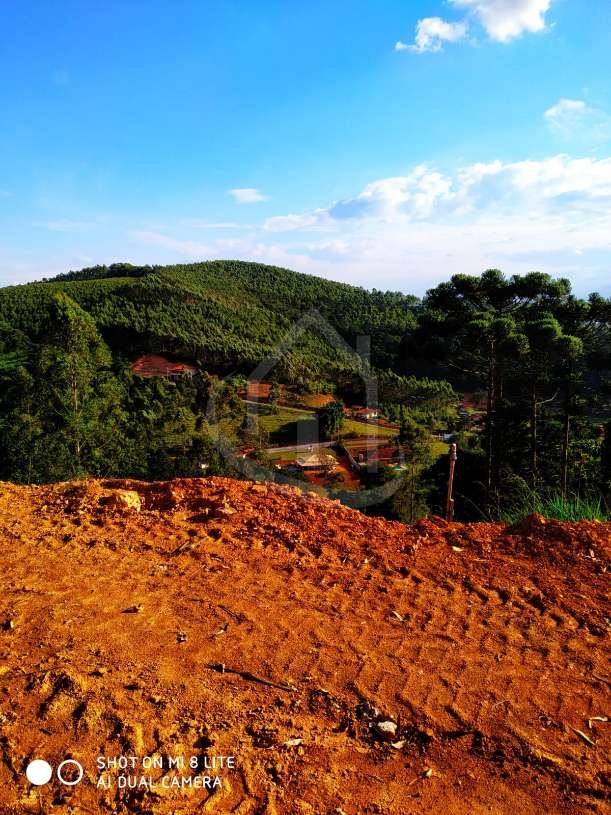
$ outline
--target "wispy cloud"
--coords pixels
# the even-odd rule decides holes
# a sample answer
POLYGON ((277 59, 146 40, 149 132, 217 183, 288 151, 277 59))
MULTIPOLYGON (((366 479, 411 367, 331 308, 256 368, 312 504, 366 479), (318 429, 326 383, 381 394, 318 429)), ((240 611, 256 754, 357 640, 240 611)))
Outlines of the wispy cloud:
POLYGON ((235 188, 227 191, 235 200, 238 204, 252 204, 269 200, 268 196, 264 195, 258 190, 254 188, 235 188))
POLYGON ((585 101, 563 98, 544 112, 544 118, 551 131, 568 141, 573 141, 585 139, 593 143, 602 143, 611 139, 611 116, 602 110, 589 106, 585 101))
POLYGON ((225 230, 244 229, 250 229, 252 225, 235 222, 217 222, 207 221, 204 219, 190 218, 192 219, 184 219, 180 221, 180 225, 190 228, 199 229, 208 229, 212 230, 217 229, 225 230))
POLYGON ((37 225, 51 231, 57 232, 74 233, 88 232, 94 229, 99 225, 98 222, 92 221, 81 221, 65 219, 60 219, 37 223, 37 225))
POLYGON ((306 230, 314 228, 318 231, 322 230, 329 224, 331 220, 328 209, 321 209, 299 214, 292 213, 287 215, 274 216, 266 220, 264 226, 265 230, 271 232, 288 232, 300 230, 306 230))
POLYGON ((129 230, 128 236, 143 244, 160 247, 176 253, 181 256, 204 258, 211 255, 210 246, 197 241, 178 239, 163 233, 145 230, 129 230))
POLYGON ((235 239, 218 239, 206 244, 191 240, 178 238, 160 232, 141 230, 131 230, 126 234, 133 240, 145 246, 162 248, 168 252, 171 257, 202 260, 228 257, 245 260, 254 260, 311 272, 322 271, 308 254, 304 247, 287 247, 270 242, 263 241, 253 234, 242 236, 235 239))

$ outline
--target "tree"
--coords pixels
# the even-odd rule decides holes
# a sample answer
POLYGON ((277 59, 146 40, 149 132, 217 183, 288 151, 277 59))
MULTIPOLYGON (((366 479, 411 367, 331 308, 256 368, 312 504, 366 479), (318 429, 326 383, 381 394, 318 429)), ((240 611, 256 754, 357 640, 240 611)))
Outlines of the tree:
POLYGON ((402 455, 403 463, 406 468, 401 487, 395 492, 391 500, 391 506, 397 517, 405 522, 412 523, 427 513, 426 498, 428 490, 421 473, 433 464, 431 435, 409 417, 403 417, 400 428, 399 440, 402 447, 402 455))
POLYGON ((473 379, 485 386, 487 392, 486 433, 487 486, 490 492, 494 486, 498 470, 496 419, 497 407, 502 399, 505 370, 509 362, 525 351, 525 341, 518 329, 513 312, 519 300, 512 282, 507 280, 499 270, 489 270, 480 276, 454 275, 451 280, 427 292, 424 302, 424 309, 410 344, 411 351, 441 362, 456 375, 473 379))
POLYGON ((278 413, 278 401, 281 396, 281 387, 279 383, 275 380, 271 382, 270 387, 268 402, 271 407, 273 413, 278 413))
POLYGON ((322 438, 327 439, 337 438, 342 428, 344 421, 344 406, 342 401, 335 400, 328 403, 316 411, 319 423, 319 428, 322 438))
POLYGON ((37 475, 40 457, 44 443, 44 431, 34 378, 25 366, 19 366, 2 382, 0 418, 0 478, 9 478, 15 481, 29 484, 38 480, 37 475))
POLYGON ((111 362, 110 351, 101 338, 93 319, 65 294, 60 292, 55 295, 50 311, 48 333, 39 347, 35 368, 40 394, 43 398, 51 432, 58 433, 66 448, 68 474, 72 476, 86 474, 93 459, 97 458, 107 439, 112 439, 109 425, 119 418, 117 414, 119 409, 117 394, 113 393, 109 373, 111 362))

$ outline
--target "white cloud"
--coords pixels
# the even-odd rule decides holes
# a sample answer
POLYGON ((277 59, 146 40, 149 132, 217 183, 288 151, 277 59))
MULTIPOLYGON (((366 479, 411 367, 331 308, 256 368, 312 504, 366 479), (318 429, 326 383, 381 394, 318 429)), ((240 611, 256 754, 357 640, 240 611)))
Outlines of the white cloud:
POLYGON ((545 29, 545 15, 551 6, 552 0, 449 0, 456 8, 463 8, 471 12, 486 31, 491 39, 501 42, 507 42, 526 32, 535 33, 545 29))
POLYGON ((324 229, 328 224, 330 219, 328 210, 324 209, 318 209, 310 212, 299 214, 292 213, 287 215, 276 216, 266 219, 264 226, 265 230, 271 232, 290 232, 298 230, 308 230, 313 228, 318 231, 324 229))
POLYGON ((12 193, 9 191, 4 189, 0 189, 0 198, 7 198, 12 196, 12 193))
POLYGON ((554 105, 545 111, 544 116, 547 121, 554 127, 564 127, 567 120, 577 118, 581 118, 589 109, 585 102, 581 100, 574 100, 562 98, 554 105))
POLYGON ((268 196, 264 195, 254 188, 235 188, 227 191, 235 200, 238 204, 251 204, 269 200, 268 196))
POLYGON ((544 119, 552 132, 566 140, 573 141, 585 139, 592 143, 600 143, 611 139, 611 116, 599 109, 591 107, 582 100, 577 100, 563 98, 544 112, 544 119))
POLYGON ((464 9, 469 16, 458 22, 447 22, 438 17, 429 17, 421 19, 416 23, 415 44, 408 46, 400 40, 395 45, 395 51, 411 50, 417 53, 436 52, 442 50, 443 42, 455 42, 466 38, 469 25, 469 17, 473 18, 481 25, 492 40, 506 43, 526 32, 535 33, 545 30, 545 15, 549 9, 553 0, 448 0, 458 9, 464 9))
MULTIPOLYGON (((576 253, 602 252, 606 269, 611 261, 611 159, 580 158, 558 155, 539 160, 475 163, 448 174, 422 164, 406 174, 372 181, 357 195, 299 215, 277 216, 265 225, 269 231, 281 224, 284 234, 278 236, 287 252, 296 254, 290 266, 366 285, 378 284, 416 292, 458 271, 477 272, 489 267, 499 267, 512 274, 543 267, 551 273, 564 274, 569 267, 577 275, 576 253), (298 237, 303 233, 331 232, 333 237, 304 243, 298 237), (296 265, 296 256, 310 258, 308 267, 296 265)), ((597 273, 603 281, 605 272, 595 268, 589 272, 595 282, 597 273)))
POLYGON ((306 244, 303 248, 307 255, 315 260, 332 261, 337 260, 341 261, 350 257, 353 252, 353 248, 347 240, 335 239, 333 240, 318 241, 306 244))
POLYGON ((210 246, 193 240, 181 240, 165 234, 153 231, 141 230, 129 230, 128 235, 140 243, 165 249, 177 254, 182 257, 189 257, 204 258, 210 255, 210 246))
MULTIPOLYGON (((461 39, 466 35, 467 29, 466 24, 462 22, 452 23, 447 22, 438 17, 430 17, 419 20, 416 25, 415 43, 407 48, 418 53, 423 53, 429 51, 436 52, 442 50, 443 42, 455 42, 461 39)), ((402 42, 395 45, 395 50, 404 50, 402 42)))
POLYGON ((611 200, 611 158, 601 159, 590 158, 576 159, 561 154, 544 159, 507 163, 499 161, 472 164, 448 175, 426 165, 419 165, 406 175, 386 178, 371 182, 355 197, 338 201, 329 206, 296 216, 277 216, 269 220, 274 224, 281 223, 284 231, 309 228, 317 231, 321 224, 327 228, 357 221, 375 220, 391 223, 453 218, 485 212, 504 213, 511 217, 517 212, 534 212, 545 214, 562 210, 566 214, 587 210, 597 211, 599 215, 607 214, 604 208, 611 200))
POLYGON ((331 213, 336 217, 352 217, 374 213, 385 220, 391 221, 408 212, 415 218, 424 218, 431 215, 435 206, 450 195, 452 183, 450 179, 436 171, 428 169, 426 165, 418 165, 409 175, 386 178, 369 183, 356 199, 340 202, 332 208, 331 213))

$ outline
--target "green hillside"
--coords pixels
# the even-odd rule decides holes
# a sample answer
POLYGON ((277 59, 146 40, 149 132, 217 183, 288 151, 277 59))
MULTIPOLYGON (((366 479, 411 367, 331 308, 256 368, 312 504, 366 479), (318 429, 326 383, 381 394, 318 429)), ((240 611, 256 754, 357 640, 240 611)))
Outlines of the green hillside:
MULTIPOLYGON (((28 483, 58 480, 86 474, 119 475, 154 478, 199 474, 203 465, 210 472, 225 472, 228 465, 216 449, 206 409, 214 401, 221 432, 236 446, 261 445, 261 436, 252 433, 243 399, 238 398, 238 382, 273 355, 273 377, 302 391, 337 391, 341 385, 353 400, 364 397, 362 377, 355 376, 353 348, 359 334, 371 337, 371 361, 379 373, 397 368, 402 344, 415 325, 419 300, 402 294, 377 292, 254 263, 221 261, 179 266, 135 267, 125 263, 89 268, 33 283, 0 289, 0 478, 28 483), (131 362, 144 353, 158 353, 193 363, 197 374, 174 381, 137 376, 130 371, 131 362), (291 339, 284 354, 277 351, 302 317, 315 309, 325 318, 291 339)), ((455 397, 447 383, 444 392, 446 403, 455 397)), ((425 385, 437 400, 439 385, 425 385)))
MULTIPOLYGON (((133 267, 126 264, 88 268, 49 280, 0 290, 0 321, 34 338, 46 331, 49 307, 55 293, 62 291, 92 317, 109 348, 129 354, 143 351, 166 352, 193 357, 209 368, 249 371, 271 352, 300 317, 315 307, 346 341, 353 344, 360 333, 371 337, 373 364, 382 368, 395 366, 401 340, 414 325, 416 298, 396 293, 369 292, 364 289, 261 264, 232 261, 217 261, 197 264, 160 267, 133 267)), ((341 356, 315 333, 309 332, 294 347, 277 374, 288 380, 315 377, 330 378, 341 367, 341 356)))

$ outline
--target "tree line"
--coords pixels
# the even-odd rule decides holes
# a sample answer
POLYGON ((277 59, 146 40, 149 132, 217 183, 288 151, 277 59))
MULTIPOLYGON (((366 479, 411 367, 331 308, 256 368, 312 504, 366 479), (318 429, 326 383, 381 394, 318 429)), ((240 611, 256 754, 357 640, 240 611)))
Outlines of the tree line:
POLYGON ((481 432, 462 437, 462 515, 499 515, 522 495, 537 496, 554 493, 566 500, 569 496, 608 504, 610 487, 611 385, 611 301, 593 293, 586 300, 573 295, 569 281, 540 273, 507 277, 497 270, 489 270, 480 276, 457 275, 426 293, 414 332, 405 338, 403 348, 407 358, 430 361, 458 390, 482 389, 486 394, 485 417, 481 432))

